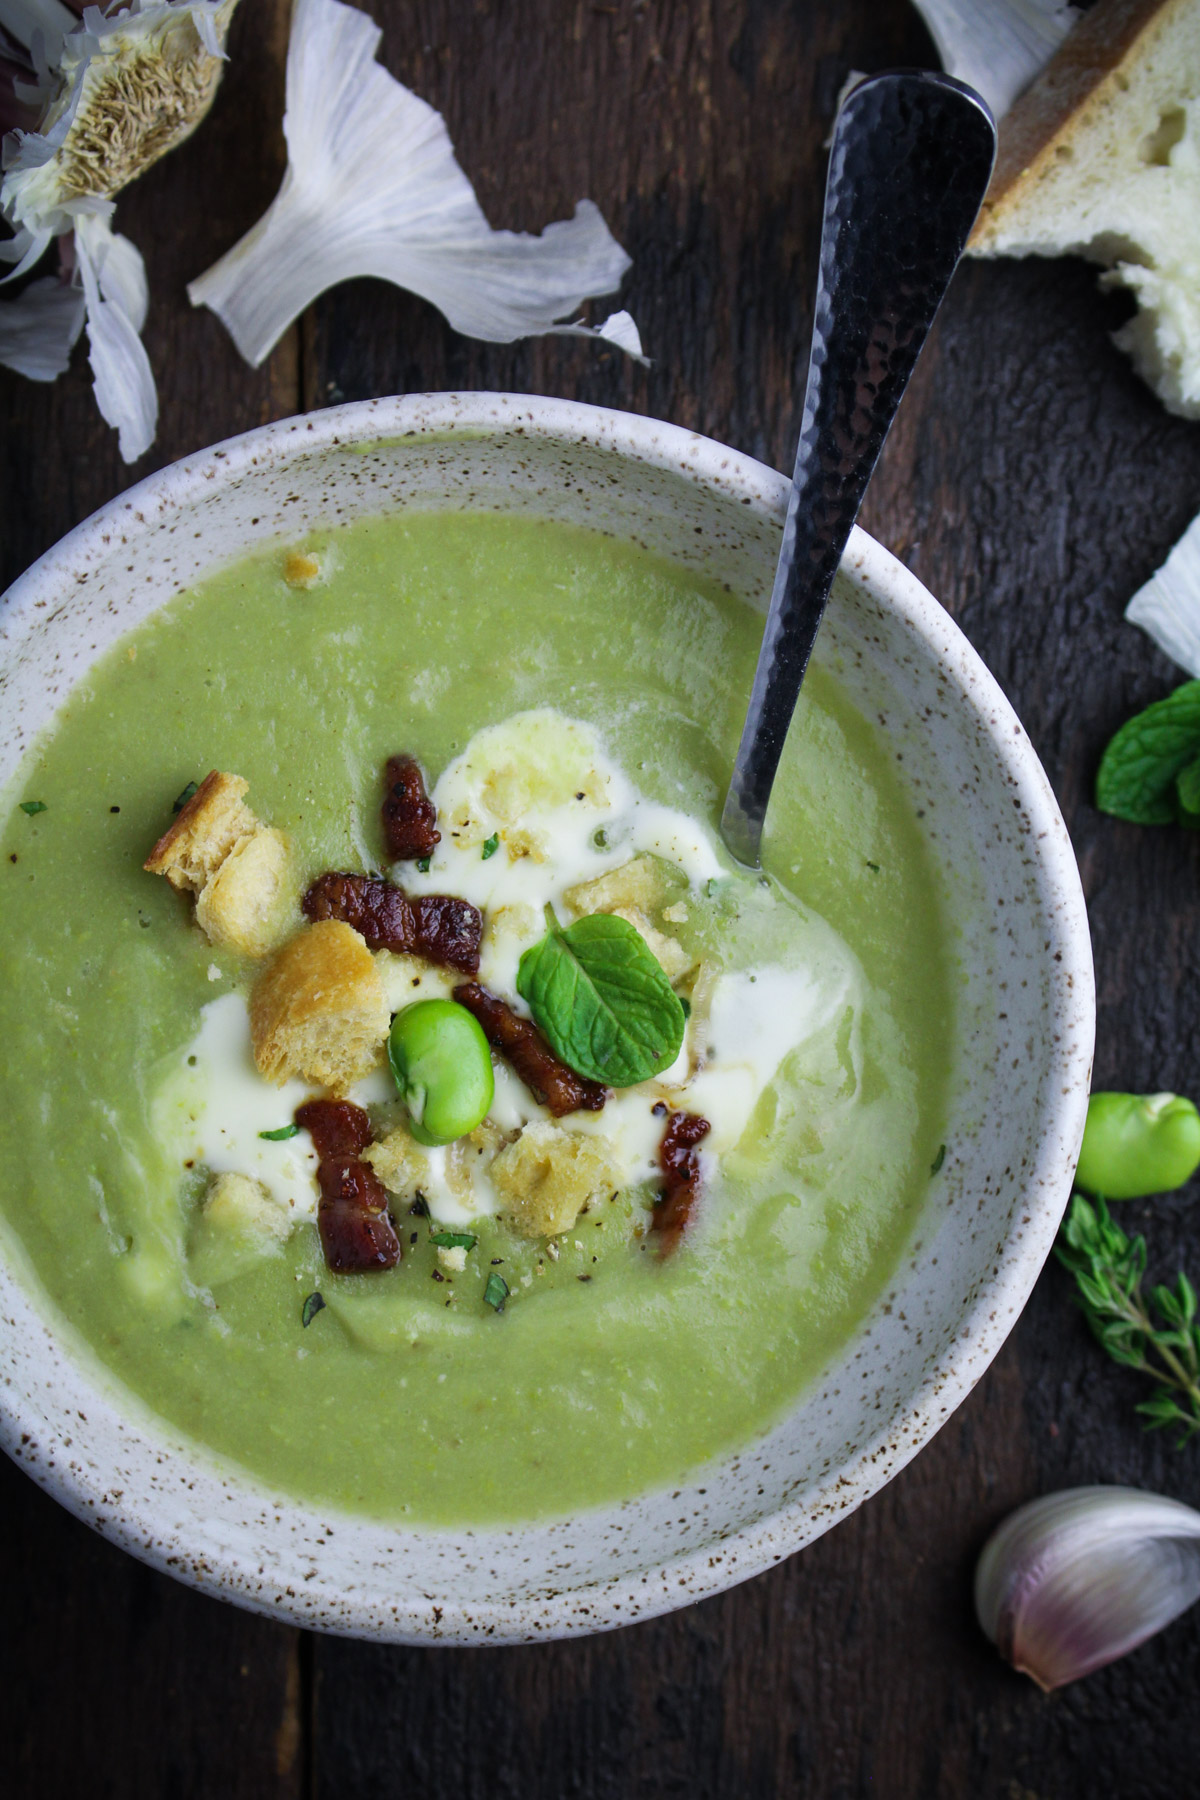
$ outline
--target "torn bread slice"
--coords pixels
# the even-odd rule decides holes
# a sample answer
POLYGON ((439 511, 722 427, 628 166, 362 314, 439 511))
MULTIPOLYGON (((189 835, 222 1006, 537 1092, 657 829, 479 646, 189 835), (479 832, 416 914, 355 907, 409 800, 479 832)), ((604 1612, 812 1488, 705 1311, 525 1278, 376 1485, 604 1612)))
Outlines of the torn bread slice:
POLYGON ((382 978, 362 937, 345 923, 330 920, 313 923, 284 945, 265 967, 253 989, 250 1005, 252 1047, 259 1072, 277 1085, 294 1075, 342 1094, 376 1065, 389 1029, 390 1013, 382 978))
POLYGON ((283 889, 287 865, 286 843, 281 833, 263 825, 243 800, 249 785, 241 776, 211 770, 167 832, 158 840, 143 867, 150 873, 164 875, 174 888, 197 895, 196 919, 213 944, 226 943, 248 955, 262 956, 275 940, 276 904, 283 889))
POLYGON ((1079 254, 1108 267, 1105 285, 1129 288, 1139 302, 1139 314, 1114 337, 1171 412, 1200 418, 1200 7, 1195 0, 1101 0, 1071 32, 1054 58, 1003 121, 996 170, 968 249, 974 256, 1079 254))

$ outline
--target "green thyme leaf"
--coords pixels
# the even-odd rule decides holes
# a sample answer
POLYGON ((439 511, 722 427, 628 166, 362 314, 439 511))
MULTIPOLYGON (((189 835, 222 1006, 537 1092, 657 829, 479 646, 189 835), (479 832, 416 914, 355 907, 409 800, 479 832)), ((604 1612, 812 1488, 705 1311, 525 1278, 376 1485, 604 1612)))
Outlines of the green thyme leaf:
POLYGON ((483 1296, 484 1301, 498 1313, 502 1312, 510 1292, 508 1285, 500 1275, 493 1272, 488 1277, 483 1296))
POLYGON ((19 803, 21 809, 25 814, 33 816, 48 810, 46 803, 40 801, 27 801, 19 803))
POLYGON ((619 1088, 633 1086, 668 1068, 679 1053, 685 1030, 684 1010, 665 973, 634 926, 614 915, 593 914, 562 930, 548 907, 548 935, 521 956, 516 987, 528 1004, 535 1022, 557 1055, 579 1075, 619 1088))
POLYGON ((484 841, 482 848, 482 860, 488 860, 497 852, 500 843, 499 834, 494 834, 484 841))
POLYGON ((1200 756, 1200 679, 1185 683, 1126 722, 1110 741, 1103 755, 1097 777, 1096 804, 1104 812, 1140 824, 1168 824, 1175 821, 1181 796, 1176 793, 1177 780, 1188 770, 1186 789, 1191 794, 1195 782, 1189 768, 1200 756))
POLYGON ((475 1247, 478 1241, 475 1235, 465 1232, 440 1231, 430 1234, 430 1241, 436 1246, 443 1248, 461 1248, 469 1251, 475 1247))
POLYGON ((423 873, 428 872, 431 864, 431 856, 426 856, 417 860, 416 865, 417 870, 423 873))
POLYGON ((943 1167, 946 1154, 946 1145, 943 1143, 939 1148, 933 1161, 930 1166, 930 1172, 931 1176, 937 1175, 943 1167))
POLYGON ((258 1135, 260 1139, 271 1141, 284 1141, 298 1135, 299 1127, 294 1123, 275 1129, 260 1131, 258 1135))
POLYGON ((326 1303, 320 1291, 314 1291, 308 1295, 303 1304, 301 1319, 302 1327, 307 1328, 319 1312, 325 1308, 326 1303))
POLYGON ((1196 1321, 1196 1294, 1186 1275, 1179 1273, 1174 1288, 1160 1283, 1146 1296, 1141 1288, 1148 1255, 1143 1237, 1130 1238, 1114 1223, 1102 1198, 1093 1205, 1076 1193, 1059 1234, 1054 1254, 1075 1279, 1076 1299, 1094 1336, 1114 1362, 1149 1377, 1156 1386, 1150 1399, 1138 1403, 1136 1410, 1150 1429, 1176 1429, 1180 1448, 1200 1429, 1200 1326, 1196 1321))
POLYGON ((198 784, 194 780, 189 782, 176 798, 172 806, 173 813, 178 814, 198 790, 198 784))

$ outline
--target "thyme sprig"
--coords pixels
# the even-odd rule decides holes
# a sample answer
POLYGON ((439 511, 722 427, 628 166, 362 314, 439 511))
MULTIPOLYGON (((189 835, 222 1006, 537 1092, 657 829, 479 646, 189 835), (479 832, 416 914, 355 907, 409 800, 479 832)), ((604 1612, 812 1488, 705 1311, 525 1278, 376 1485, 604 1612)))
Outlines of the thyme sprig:
POLYGON ((1054 1252, 1074 1278, 1077 1300, 1095 1337, 1114 1362, 1148 1376, 1156 1385, 1153 1395, 1136 1406, 1148 1429, 1178 1429, 1177 1446, 1182 1447, 1200 1428, 1200 1323, 1197 1319, 1197 1296, 1187 1276, 1180 1272, 1174 1286, 1159 1284, 1143 1294, 1147 1255, 1144 1237, 1129 1238, 1113 1220, 1103 1199, 1098 1197, 1094 1206, 1079 1194, 1074 1195, 1054 1252))

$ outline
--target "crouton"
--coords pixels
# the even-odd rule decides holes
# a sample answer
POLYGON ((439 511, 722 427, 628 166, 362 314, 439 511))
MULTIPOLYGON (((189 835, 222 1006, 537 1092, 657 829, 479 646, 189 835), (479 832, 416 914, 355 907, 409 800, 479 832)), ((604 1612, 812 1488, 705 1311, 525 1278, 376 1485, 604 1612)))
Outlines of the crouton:
POLYGON ((605 1138, 567 1130, 546 1121, 528 1124, 516 1141, 502 1149, 491 1164, 490 1177, 502 1200, 505 1216, 515 1231, 528 1238, 558 1234, 571 1228, 586 1203, 614 1191, 619 1185, 610 1144, 605 1138))
POLYGON ((390 1193, 399 1196, 412 1196, 427 1177, 428 1167, 426 1159, 410 1133, 402 1127, 398 1127, 379 1140, 369 1145, 362 1153, 362 1160, 369 1162, 383 1185, 390 1193))
POLYGON ((343 1094, 377 1063, 391 1020, 382 980, 362 937, 342 921, 326 920, 307 927, 276 953, 256 982, 250 1002, 252 1044, 257 1067, 265 1077, 279 1085, 292 1074, 343 1094))
POLYGON ((638 908, 613 908, 613 916, 622 918, 638 931, 672 983, 677 982, 699 963, 699 958, 688 953, 677 939, 656 929, 646 914, 638 908))
POLYGON ((273 828, 261 827, 236 844, 201 891, 196 902, 196 920, 213 944, 227 943, 246 954, 262 957, 271 947, 277 932, 273 929, 276 902, 282 892, 287 866, 287 848, 282 834, 273 828))
POLYGON ((205 1198, 202 1217, 211 1226, 258 1236, 281 1242, 290 1235, 293 1222, 290 1211, 275 1200, 262 1182, 243 1174, 227 1171, 213 1175, 205 1198))
POLYGON ((261 1182, 242 1174, 228 1171, 213 1175, 188 1248, 193 1277, 208 1287, 232 1277, 248 1265, 275 1254, 291 1232, 295 1220, 289 1209, 275 1200, 261 1182))
POLYGON ((287 861, 286 843, 280 832, 262 825, 243 799, 249 785, 242 777, 213 770, 208 774, 173 824, 154 847, 143 867, 150 873, 164 875, 174 888, 197 895, 196 919, 211 942, 230 945, 248 955, 261 956, 271 948, 276 904, 282 891, 287 861))
POLYGON ((624 907, 647 912, 663 903, 667 893, 667 883, 662 863, 652 855, 642 854, 600 876, 566 890, 564 897, 566 904, 580 916, 615 912, 624 907))
POLYGON ((243 800, 250 784, 241 777, 213 770, 207 775, 168 830, 154 846, 144 865, 146 872, 164 875, 174 888, 199 894, 238 842, 258 829, 259 821, 243 800))
POLYGON ((463 1199, 470 1198, 473 1176, 489 1169, 505 1140, 505 1133, 486 1118, 478 1126, 450 1146, 446 1161, 446 1178, 451 1189, 463 1199))

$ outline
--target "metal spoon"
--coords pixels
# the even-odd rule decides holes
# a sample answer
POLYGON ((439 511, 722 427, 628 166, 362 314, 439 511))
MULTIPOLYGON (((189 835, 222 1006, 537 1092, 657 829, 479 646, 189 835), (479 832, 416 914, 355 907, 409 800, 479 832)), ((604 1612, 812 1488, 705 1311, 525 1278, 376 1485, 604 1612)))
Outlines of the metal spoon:
POLYGON ((747 715, 721 822, 723 842, 740 863, 757 869, 766 809, 785 738, 838 564, 891 422, 986 192, 995 155, 996 127, 988 107, 973 90, 946 76, 904 69, 868 77, 848 95, 835 125, 827 182, 813 335, 801 430, 783 540, 747 715))

